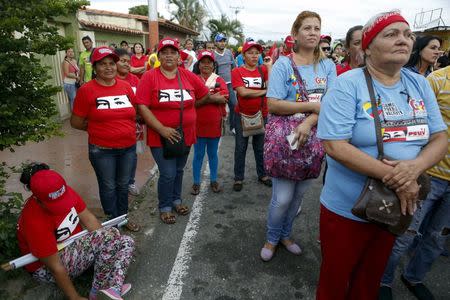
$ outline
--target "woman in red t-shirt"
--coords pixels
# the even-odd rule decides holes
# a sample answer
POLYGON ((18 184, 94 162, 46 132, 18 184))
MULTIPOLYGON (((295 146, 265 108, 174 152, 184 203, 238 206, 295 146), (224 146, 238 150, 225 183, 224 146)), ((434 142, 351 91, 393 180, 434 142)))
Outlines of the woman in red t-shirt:
MULTIPOLYGON (((261 67, 257 67, 258 59, 262 51, 262 46, 253 41, 249 41, 244 44, 242 51, 245 62, 243 66, 233 69, 232 74, 232 86, 236 90, 238 102, 235 108, 236 125, 235 142, 234 175, 234 181, 233 189, 236 191, 242 191, 245 169, 245 159, 249 137, 244 137, 242 131, 241 118, 240 113, 248 115, 253 115, 261 110, 266 123, 267 113, 268 115, 266 93, 268 75, 272 66, 272 61, 270 57, 264 58, 264 65, 261 67)), ((257 170, 258 180, 266 186, 272 186, 270 178, 266 175, 263 164, 263 156, 264 134, 252 135, 252 142, 257 170)))
POLYGON ((133 49, 133 53, 134 53, 131 57, 130 64, 131 66, 130 71, 139 78, 141 78, 142 74, 146 71, 146 65, 148 57, 145 54, 145 50, 142 44, 140 43, 135 43, 133 49))
POLYGON ((223 120, 226 115, 225 105, 228 98, 228 90, 224 80, 213 72, 215 65, 214 53, 203 49, 198 56, 199 68, 200 74, 198 75, 210 92, 213 101, 207 102, 196 101, 197 120, 196 124, 197 132, 197 142, 194 146, 193 173, 194 185, 193 183, 191 194, 195 195, 199 194, 202 164, 206 149, 207 149, 210 172, 210 185, 213 192, 218 193, 221 189, 217 181, 218 161, 218 146, 222 131, 223 120))
POLYGON ((165 38, 159 42, 157 55, 161 64, 159 68, 150 70, 143 75, 139 84, 136 94, 139 113, 147 125, 147 143, 158 166, 160 176, 158 180, 158 193, 160 217, 165 224, 173 224, 176 220, 173 210, 179 215, 185 215, 189 213, 189 209, 186 205, 182 205, 181 195, 183 174, 189 151, 181 152, 172 157, 164 156, 164 151, 161 139, 163 138, 170 143, 176 143, 182 138, 177 128, 182 129, 185 144, 188 148, 196 142, 196 118, 195 103, 209 100, 208 90, 202 81, 190 71, 177 67, 180 54, 178 42, 171 38, 165 38), (182 122, 180 122, 181 113, 180 108, 183 107, 182 114, 182 122))
MULTIPOLYGON (((116 217, 128 213, 128 185, 132 172, 133 162, 136 156, 136 128, 135 124, 136 112, 134 107, 135 95, 129 83, 116 78, 118 56, 107 47, 99 47, 94 50, 91 56, 91 61, 96 78, 83 85, 78 91, 71 119, 71 124, 73 128, 87 131, 89 138, 89 158, 97 176, 101 203, 105 214, 110 217, 116 217)), ((140 228, 135 223, 129 222, 127 228, 136 232, 140 228)))
POLYGON ((125 275, 131 260, 135 242, 129 236, 121 235, 117 228, 104 228, 96 218, 87 208, 82 198, 68 185, 61 175, 50 169, 48 165, 41 163, 34 163, 25 167, 20 179, 27 189, 31 190, 32 196, 28 198, 22 210, 18 221, 17 230, 18 245, 23 255, 31 254, 39 260, 28 264, 24 267, 36 279, 41 282, 55 282, 68 299, 86 299, 79 295, 72 282, 72 278, 77 277, 94 265, 94 276, 91 290, 89 294, 89 299, 97 299, 97 293, 110 299, 119 299, 131 289, 131 284, 124 283, 125 275), (81 232, 83 228, 87 229, 88 233, 69 243, 68 239, 81 232), (67 244, 64 248, 60 248, 63 243, 67 244))

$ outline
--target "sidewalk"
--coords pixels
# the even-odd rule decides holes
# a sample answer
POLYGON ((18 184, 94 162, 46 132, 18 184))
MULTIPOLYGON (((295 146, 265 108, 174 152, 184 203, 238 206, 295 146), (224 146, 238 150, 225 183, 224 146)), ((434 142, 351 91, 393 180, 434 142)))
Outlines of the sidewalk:
MULTIPOLYGON (((69 185, 80 194, 88 206, 96 216, 103 217, 103 211, 100 202, 97 182, 95 174, 88 157, 88 136, 86 132, 71 128, 69 120, 63 122, 62 130, 64 133, 64 137, 54 137, 39 143, 30 142, 23 146, 14 148, 15 152, 11 152, 7 150, 0 152, 0 161, 5 162, 10 166, 19 166, 26 161, 36 161, 48 163, 51 168, 61 173, 69 185)), ((150 176, 150 171, 155 163, 147 146, 144 154, 138 154, 138 162, 135 180, 137 185, 140 189, 146 183, 150 176)), ((25 200, 31 193, 25 190, 19 180, 20 174, 14 174, 8 180, 6 184, 6 190, 9 192, 21 192, 25 200)))

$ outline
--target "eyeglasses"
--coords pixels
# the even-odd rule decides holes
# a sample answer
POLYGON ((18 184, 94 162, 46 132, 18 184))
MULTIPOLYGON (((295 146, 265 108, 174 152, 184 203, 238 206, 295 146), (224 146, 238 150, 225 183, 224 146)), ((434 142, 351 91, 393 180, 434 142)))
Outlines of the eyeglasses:
POLYGON ((330 51, 331 49, 331 47, 322 47, 322 49, 321 47, 322 51, 330 51))

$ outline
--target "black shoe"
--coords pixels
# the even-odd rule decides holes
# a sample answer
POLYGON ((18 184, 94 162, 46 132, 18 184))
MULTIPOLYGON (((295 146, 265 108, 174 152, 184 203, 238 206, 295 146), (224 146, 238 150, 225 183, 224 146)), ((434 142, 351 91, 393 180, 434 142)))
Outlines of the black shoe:
POLYGON ((408 289, 417 299, 422 300, 435 300, 434 296, 433 295, 429 289, 422 283, 413 284, 411 283, 402 275, 401 278, 402 281, 408 289))
POLYGON ((266 186, 271 187, 272 187, 272 181, 268 176, 264 181, 262 178, 258 178, 258 181, 266 186))
POLYGON ((240 192, 241 191, 243 187, 243 183, 241 182, 235 182, 233 185, 233 190, 237 192, 240 192))
POLYGON ((387 286, 380 286, 379 291, 379 293, 378 300, 393 300, 392 291, 391 287, 387 286))

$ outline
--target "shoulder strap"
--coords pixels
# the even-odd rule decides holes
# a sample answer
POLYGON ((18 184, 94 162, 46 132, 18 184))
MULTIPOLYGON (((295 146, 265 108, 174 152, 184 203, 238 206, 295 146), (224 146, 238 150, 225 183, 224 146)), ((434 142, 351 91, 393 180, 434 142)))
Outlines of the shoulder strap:
POLYGON ((177 68, 177 75, 178 83, 181 94, 180 111, 180 126, 182 130, 183 124, 183 119, 184 101, 184 93, 182 85, 181 77, 179 73, 179 71, 177 68))
POLYGON ((367 69, 368 68, 364 68, 364 73, 371 101, 372 112, 374 119, 376 135, 378 152, 378 159, 382 159, 384 155, 383 142, 381 134, 381 123, 378 112, 378 105, 376 100, 374 91, 373 86, 373 82, 371 77, 367 69))
POLYGON ((299 72, 297 67, 294 61, 292 56, 287 57, 290 61, 291 65, 293 69, 294 74, 296 78, 297 84, 297 92, 299 96, 303 102, 308 102, 308 93, 304 85, 304 83, 302 77, 299 72))

